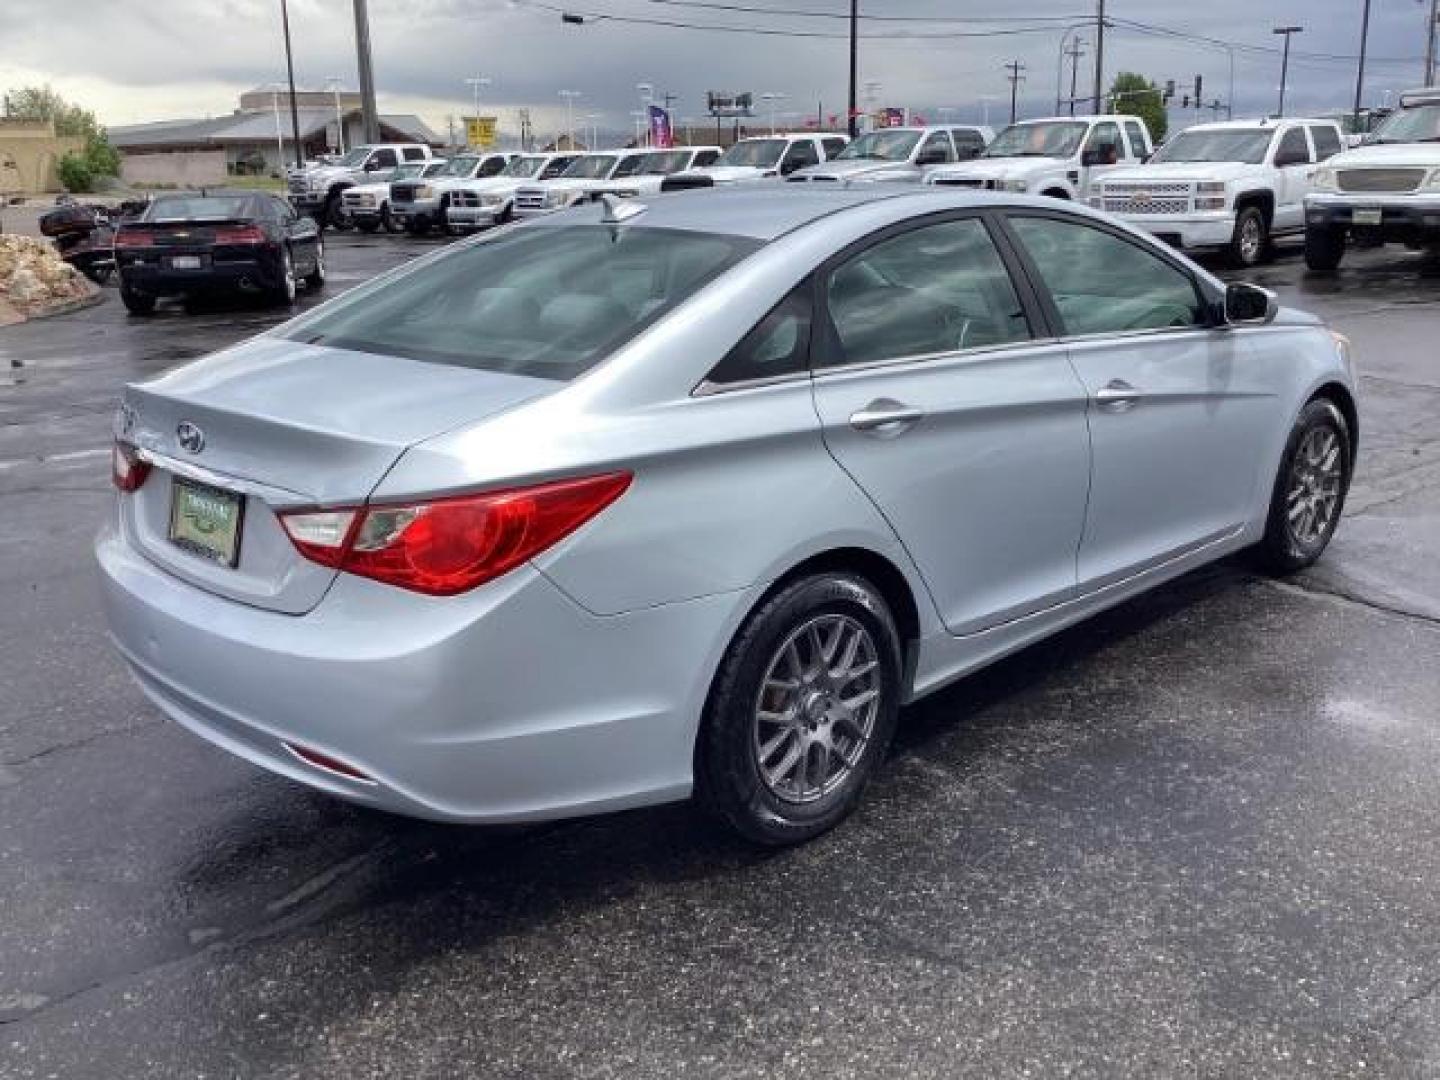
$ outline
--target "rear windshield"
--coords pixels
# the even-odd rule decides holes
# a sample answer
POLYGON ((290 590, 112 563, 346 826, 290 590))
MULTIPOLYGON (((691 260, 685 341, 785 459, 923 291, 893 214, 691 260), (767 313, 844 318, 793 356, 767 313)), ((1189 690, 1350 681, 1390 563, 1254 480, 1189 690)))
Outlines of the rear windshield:
POLYGON ((569 227, 512 230, 481 243, 454 248, 432 262, 357 292, 290 325, 283 334, 291 340, 472 368, 568 381, 587 369, 760 246, 748 238, 674 230, 577 224, 569 227))
POLYGON ((154 201, 141 220, 151 222, 210 220, 224 220, 251 216, 253 211, 253 199, 248 195, 214 196, 197 196, 161 196, 154 201))

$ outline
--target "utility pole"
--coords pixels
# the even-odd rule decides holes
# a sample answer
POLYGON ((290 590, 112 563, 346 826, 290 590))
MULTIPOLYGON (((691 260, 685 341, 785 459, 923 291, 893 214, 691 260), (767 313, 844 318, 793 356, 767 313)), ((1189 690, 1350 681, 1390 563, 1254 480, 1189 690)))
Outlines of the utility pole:
POLYGON ((848 125, 848 134, 853 140, 858 134, 857 115, 858 35, 859 0, 851 0, 850 7, 849 30, 848 125))
POLYGON ((1096 45, 1093 92, 1094 110, 1096 114, 1103 113, 1104 39, 1106 25, 1105 20, 1105 0, 1097 0, 1096 37, 1096 45))
POLYGON ((295 84, 290 32, 289 28, 287 0, 281 0, 282 24, 286 56, 294 148, 297 168, 303 169, 304 161, 298 119, 298 112, 295 95, 295 84))
POLYGON ((1435 86, 1436 74, 1437 44, 1437 25, 1440 25, 1440 0, 1431 0, 1428 15, 1426 31, 1426 43, 1427 43, 1423 84, 1427 87, 1435 86))
POLYGON ((1362 102, 1368 34, 1370 20, 1371 0, 1364 0, 1359 54, 1354 102, 1354 130, 1359 131, 1362 102))
POLYGON ((1078 77, 1078 61, 1084 54, 1082 47, 1083 41, 1077 36, 1065 54, 1070 57, 1072 67, 1069 98, 1069 115, 1074 117, 1078 77))
POLYGON ((345 145, 343 119, 340 94, 343 80, 335 75, 326 79, 332 90, 336 117, 337 131, 337 150, 343 155, 345 151, 345 145))
POLYGON ((368 17, 367 0, 353 0, 356 29, 356 36, 359 88, 361 99, 363 140, 368 143, 378 142, 380 138, 378 113, 376 106, 368 17))
POLYGON ((1010 107, 1010 123, 1014 124, 1017 118, 1018 85, 1024 78, 1025 65, 1016 59, 1004 65, 1008 73, 1007 77, 1011 84, 1010 107))
POLYGON ((1273 28, 1272 33, 1284 36, 1284 46, 1282 56, 1282 70, 1279 91, 1279 100, 1277 116, 1283 118, 1285 114, 1285 102, 1286 86, 1288 75, 1288 60, 1292 34, 1303 32, 1304 28, 1298 25, 1273 28))

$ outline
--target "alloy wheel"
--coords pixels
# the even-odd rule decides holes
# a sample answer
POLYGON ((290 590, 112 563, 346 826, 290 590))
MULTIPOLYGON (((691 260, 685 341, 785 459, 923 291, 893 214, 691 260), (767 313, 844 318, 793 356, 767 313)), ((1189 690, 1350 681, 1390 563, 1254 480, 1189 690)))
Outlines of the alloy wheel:
POLYGON ((766 668, 754 709, 753 748, 761 782, 778 798, 789 803, 812 803, 840 787, 856 769, 875 731, 880 708, 882 671, 874 638, 859 621, 842 614, 822 614, 805 622, 782 641, 766 668))
POLYGON ((1340 439, 1330 426, 1317 425, 1307 432, 1297 449, 1291 468, 1286 500, 1287 523, 1293 540, 1302 547, 1311 547, 1325 536, 1332 525, 1339 505, 1343 475, 1340 439))

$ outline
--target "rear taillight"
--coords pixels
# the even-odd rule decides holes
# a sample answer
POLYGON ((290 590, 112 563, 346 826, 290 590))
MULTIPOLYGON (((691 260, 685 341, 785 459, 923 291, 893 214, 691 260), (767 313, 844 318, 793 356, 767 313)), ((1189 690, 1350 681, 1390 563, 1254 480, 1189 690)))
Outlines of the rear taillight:
POLYGON ((214 237, 214 243, 218 245, 235 245, 264 244, 267 239, 263 230, 258 226, 246 225, 244 226, 223 226, 215 228, 214 237))
POLYGON ((150 471, 151 465, 140 458, 135 448, 127 443, 116 441, 112 449, 112 481, 115 487, 123 492, 132 492, 138 490, 143 484, 150 471))
POLYGON ((121 248, 140 247, 150 247, 156 243, 153 235, 149 230, 133 230, 121 229, 115 236, 114 245, 121 248))
POLYGON ((455 595, 499 577, 563 539, 620 497, 631 483, 631 474, 622 472, 469 496, 454 497, 402 506, 384 506, 280 514, 280 520, 298 551, 313 562, 430 595, 455 595))

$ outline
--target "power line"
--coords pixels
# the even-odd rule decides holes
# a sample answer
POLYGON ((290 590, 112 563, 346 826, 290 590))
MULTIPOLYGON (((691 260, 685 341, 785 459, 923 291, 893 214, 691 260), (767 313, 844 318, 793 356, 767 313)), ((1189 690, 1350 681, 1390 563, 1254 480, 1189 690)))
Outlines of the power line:
MULTIPOLYGON (((859 21, 924 23, 930 24, 1069 23, 1083 17, 1078 15, 1018 16, 956 16, 878 15, 861 13, 856 16, 859 21)), ((835 11, 818 11, 806 9, 761 7, 713 0, 645 0, 645 2, 670 6, 716 10, 789 17, 849 20, 849 14, 835 11)))

